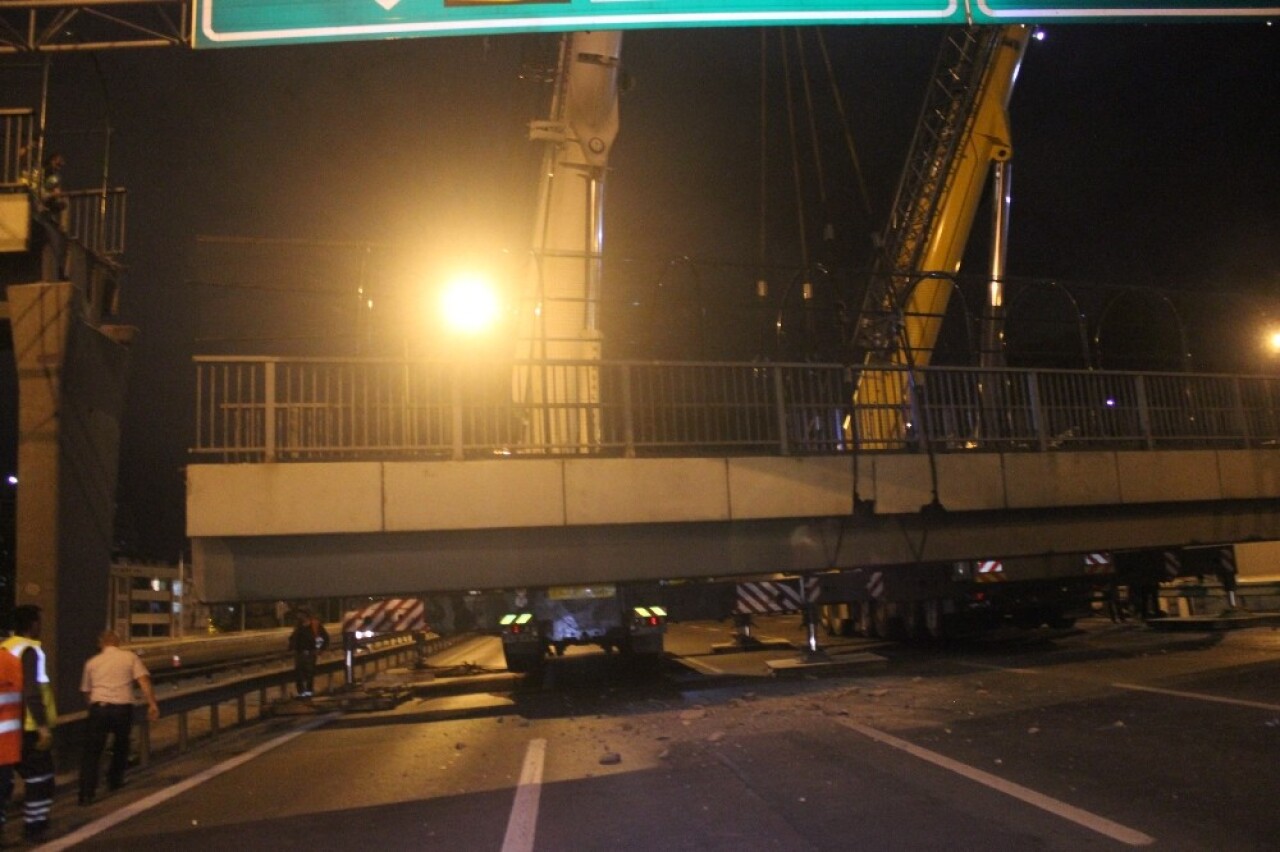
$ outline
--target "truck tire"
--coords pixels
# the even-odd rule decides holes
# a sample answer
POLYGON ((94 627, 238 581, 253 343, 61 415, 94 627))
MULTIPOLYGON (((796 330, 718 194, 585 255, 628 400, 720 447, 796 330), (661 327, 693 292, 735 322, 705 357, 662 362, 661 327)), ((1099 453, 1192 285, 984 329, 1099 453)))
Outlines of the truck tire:
POLYGON ((871 628, 871 635, 876 638, 889 639, 890 621, 887 604, 882 601, 873 601, 869 604, 871 628))
POLYGON ((1025 630, 1033 630, 1048 622, 1052 622, 1052 615, 1048 616, 1037 610, 1016 612, 1013 616, 1013 622, 1015 627, 1025 630))
POLYGON ((538 648, 517 650, 504 648, 504 657, 508 671, 514 673, 527 673, 539 671, 542 667, 544 662, 544 656, 538 648))
POLYGON ((1065 616, 1059 612, 1054 612, 1049 614, 1046 620, 1047 626, 1054 629, 1069 629, 1075 626, 1076 618, 1065 616))
POLYGON ((629 637, 622 648, 624 655, 640 658, 657 658, 662 656, 664 651, 664 638, 662 634, 657 634, 641 637, 629 637))

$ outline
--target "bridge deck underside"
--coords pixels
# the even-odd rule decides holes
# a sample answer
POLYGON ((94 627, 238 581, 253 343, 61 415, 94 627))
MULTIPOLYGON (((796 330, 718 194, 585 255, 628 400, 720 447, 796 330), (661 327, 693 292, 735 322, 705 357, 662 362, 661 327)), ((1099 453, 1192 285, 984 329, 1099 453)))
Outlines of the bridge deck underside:
POLYGON ((927 457, 907 455, 853 458, 649 459, 578 459, 464 462, 206 465, 188 468, 188 519, 198 583, 206 600, 262 600, 328 595, 385 594, 635 580, 689 579, 930 562, 1280 539, 1280 458, 1268 450, 1129 453, 981 454, 927 457))
POLYGON ((1078 508, 994 513, 925 513, 908 516, 856 516, 802 521, 775 519, 735 522, 670 523, 614 526, 195 539, 195 557, 202 593, 210 600, 266 600, 328 595, 383 594, 524 587, 628 580, 697 579, 905 564, 973 558, 996 553, 1003 557, 1189 545, 1280 538, 1280 504, 1275 501, 1234 501, 1227 503, 1078 508))

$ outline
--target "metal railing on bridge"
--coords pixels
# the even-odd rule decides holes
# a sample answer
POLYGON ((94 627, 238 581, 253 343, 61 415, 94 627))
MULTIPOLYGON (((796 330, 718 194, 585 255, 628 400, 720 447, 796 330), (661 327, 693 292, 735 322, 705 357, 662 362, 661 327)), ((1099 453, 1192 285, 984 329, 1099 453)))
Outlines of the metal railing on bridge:
POLYGON ((25 190, 31 181, 32 154, 35 136, 36 120, 34 110, 29 108, 17 109, 0 109, 0 190, 25 190))
POLYGON ((65 225, 69 237, 79 242, 96 255, 106 258, 118 257, 124 253, 127 193, 124 187, 111 187, 103 189, 75 190, 64 193, 68 203, 67 217, 65 225))
POLYGON ((223 461, 310 461, 572 455, 663 456, 756 454, 821 455, 861 452, 1049 451, 1078 449, 1247 448, 1280 446, 1280 377, 1014 369, 858 367, 824 364, 551 361, 485 362, 197 356, 197 420, 193 455, 223 461), (516 386, 536 371, 544 387, 594 387, 588 398, 522 403, 516 386), (895 391, 864 396, 899 403, 859 404, 858 397, 875 383, 895 391))

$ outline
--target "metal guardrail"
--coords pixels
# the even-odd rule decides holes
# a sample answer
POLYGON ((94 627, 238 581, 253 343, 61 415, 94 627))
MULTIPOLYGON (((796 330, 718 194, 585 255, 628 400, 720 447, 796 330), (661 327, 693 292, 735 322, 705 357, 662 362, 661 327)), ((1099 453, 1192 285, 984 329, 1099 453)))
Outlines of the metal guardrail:
MULTIPOLYGON (((165 696, 163 687, 157 687, 157 702, 160 708, 160 719, 155 722, 148 721, 143 705, 135 705, 135 737, 140 763, 147 766, 158 753, 184 754, 195 742, 218 736, 224 730, 266 718, 272 699, 286 700, 295 678, 293 664, 274 666, 266 671, 165 696)), ((414 633, 386 636, 362 645, 362 652, 354 658, 356 681, 363 681, 371 674, 441 651, 465 635, 443 637, 432 634, 422 642, 414 633)), ((336 684, 345 684, 345 662, 340 651, 333 651, 317 664, 318 693, 333 692, 336 684)), ((86 719, 86 712, 81 711, 59 716, 59 748, 78 748, 84 739, 79 732, 86 719)), ((78 765, 78 759, 69 756, 61 761, 65 765, 78 765)))
POLYGON ((1177 373, 955 368, 848 367, 834 364, 712 363, 554 361, 460 362, 377 359, 294 359, 263 357, 197 357, 196 458, 233 462, 370 460, 413 458, 483 458, 596 454, 627 456, 839 454, 853 452, 1053 451, 1079 449, 1248 448, 1280 446, 1280 377, 1177 373), (861 404, 858 397, 901 402, 861 404))

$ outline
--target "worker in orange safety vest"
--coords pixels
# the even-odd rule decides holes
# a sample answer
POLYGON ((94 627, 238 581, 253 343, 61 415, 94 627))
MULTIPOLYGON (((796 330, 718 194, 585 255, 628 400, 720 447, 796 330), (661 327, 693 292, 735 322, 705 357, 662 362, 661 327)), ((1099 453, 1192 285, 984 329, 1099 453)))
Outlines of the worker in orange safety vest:
POLYGON ((49 668, 47 656, 38 638, 41 631, 41 609, 34 605, 21 605, 13 610, 14 635, 0 643, 0 652, 7 653, 20 661, 22 668, 23 719, 22 756, 15 769, 24 782, 22 809, 25 841, 37 844, 47 835, 56 787, 52 732, 57 720, 53 686, 48 674, 49 668))
POLYGON ((23 675, 21 661, 12 654, 0 652, 0 843, 4 843, 2 835, 6 817, 7 805, 13 792, 15 767, 21 760, 23 728, 23 675))

